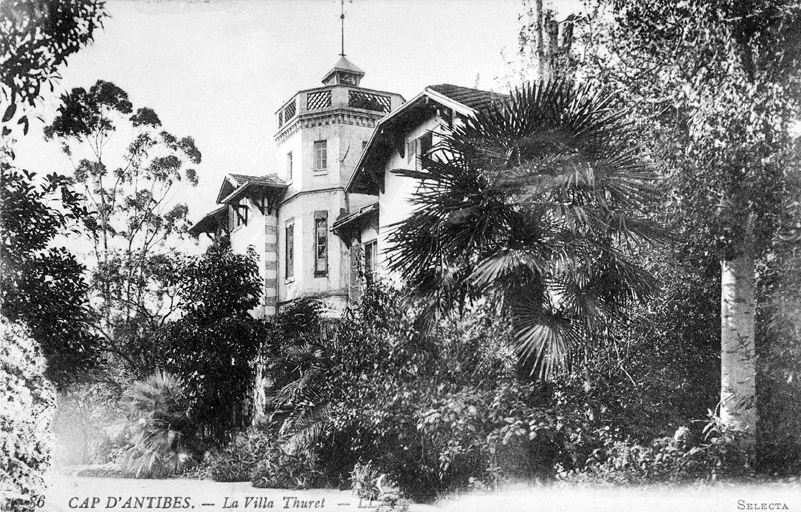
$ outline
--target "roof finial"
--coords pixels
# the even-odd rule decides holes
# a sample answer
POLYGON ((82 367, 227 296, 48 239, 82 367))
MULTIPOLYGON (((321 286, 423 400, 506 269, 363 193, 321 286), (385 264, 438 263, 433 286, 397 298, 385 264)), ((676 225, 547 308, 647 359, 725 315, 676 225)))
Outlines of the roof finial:
POLYGON ((344 21, 345 17, 344 10, 344 0, 341 0, 341 17, 340 15, 341 21, 341 51, 340 55, 345 58, 344 45, 344 21))

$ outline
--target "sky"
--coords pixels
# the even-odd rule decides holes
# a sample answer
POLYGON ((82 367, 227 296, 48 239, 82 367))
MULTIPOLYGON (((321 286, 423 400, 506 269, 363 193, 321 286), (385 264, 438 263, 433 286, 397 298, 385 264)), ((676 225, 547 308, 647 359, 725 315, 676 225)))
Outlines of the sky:
MULTIPOLYGON (((204 158, 198 167, 199 187, 179 190, 174 200, 189 205, 189 218, 196 221, 215 206, 216 195, 225 173, 258 174, 275 173, 275 111, 298 90, 317 87, 340 53, 340 0, 259 0, 155 1, 108 1, 104 30, 97 33, 94 43, 70 57, 56 91, 37 109, 48 122, 54 117, 58 96, 74 87, 88 88, 99 79, 113 82, 127 92, 135 108, 145 105, 156 110, 166 130, 178 136, 192 135, 204 158)), ((398 93, 409 99, 431 84, 444 83, 494 90, 503 89, 516 48, 522 0, 345 0, 345 54, 366 73, 361 86, 398 93)), ((41 134, 42 123, 33 122, 30 134, 17 145, 17 165, 40 174, 71 172, 71 164, 54 142, 45 142, 41 134)), ((571 8, 577 1, 562 0, 554 3, 558 11, 571 8)))

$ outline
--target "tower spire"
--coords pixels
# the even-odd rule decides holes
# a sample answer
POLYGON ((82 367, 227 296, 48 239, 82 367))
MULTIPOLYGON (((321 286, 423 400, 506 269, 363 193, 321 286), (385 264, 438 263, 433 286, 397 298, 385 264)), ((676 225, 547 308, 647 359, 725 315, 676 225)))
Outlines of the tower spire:
POLYGON ((344 8, 344 0, 341 0, 341 17, 340 15, 341 21, 341 51, 340 56, 344 57, 345 56, 344 47, 344 21, 345 17, 344 8))

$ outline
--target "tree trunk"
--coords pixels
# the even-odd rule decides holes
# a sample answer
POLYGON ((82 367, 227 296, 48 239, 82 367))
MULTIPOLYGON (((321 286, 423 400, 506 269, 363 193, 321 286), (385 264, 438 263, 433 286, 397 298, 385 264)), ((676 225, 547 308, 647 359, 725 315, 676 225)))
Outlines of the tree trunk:
POLYGON ((267 370, 265 361, 259 355, 255 365, 255 372, 253 386, 253 410, 251 416, 251 424, 255 426, 265 422, 267 415, 267 404, 266 389, 269 381, 266 375, 267 370))
POLYGON ((722 423, 730 428, 746 432, 744 440, 750 452, 754 449, 757 414, 755 388, 756 366, 755 339, 755 268, 752 242, 746 241, 743 252, 733 259, 721 261, 721 289, 721 396, 720 415, 722 423))
POLYGON ((543 0, 533 0, 533 7, 529 11, 529 17, 528 27, 521 33, 522 39, 527 42, 521 43, 521 50, 529 44, 533 47, 530 54, 534 64, 535 79, 540 81, 547 82, 561 76, 564 76, 565 70, 561 68, 563 64, 561 57, 567 56, 570 51, 572 44, 573 14, 561 23, 553 19, 554 12, 543 7, 543 0))

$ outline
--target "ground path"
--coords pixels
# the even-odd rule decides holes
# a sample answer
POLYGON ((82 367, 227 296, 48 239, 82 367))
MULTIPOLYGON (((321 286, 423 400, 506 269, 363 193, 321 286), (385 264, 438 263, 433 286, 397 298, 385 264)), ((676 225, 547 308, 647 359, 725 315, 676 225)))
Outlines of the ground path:
MULTIPOLYGON (((53 475, 42 512, 109 511, 133 511, 156 512, 163 510, 194 512, 226 512, 323 510, 327 512, 370 512, 371 503, 361 502, 348 491, 329 489, 298 490, 256 489, 248 483, 224 483, 205 480, 174 479, 154 480, 80 477, 53 475)), ((500 494, 474 494, 457 497, 431 505, 412 504, 410 512, 500 511, 507 512, 591 511, 595 512, 618 511, 659 512, 665 511, 736 512, 743 510, 785 510, 801 512, 801 484, 771 485, 724 485, 675 489, 592 489, 584 487, 539 487, 515 488, 500 494)))

